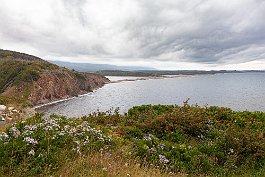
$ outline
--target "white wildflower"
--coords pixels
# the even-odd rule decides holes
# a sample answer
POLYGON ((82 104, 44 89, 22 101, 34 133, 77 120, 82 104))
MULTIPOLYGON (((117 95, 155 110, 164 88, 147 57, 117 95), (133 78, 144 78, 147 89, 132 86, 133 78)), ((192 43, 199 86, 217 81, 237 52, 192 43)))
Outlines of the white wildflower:
POLYGON ((169 163, 169 161, 165 156, 161 155, 159 155, 160 162, 165 164, 169 163))
POLYGON ((34 156, 35 155, 35 151, 33 149, 27 154, 34 156))
POLYGON ((1 141, 6 138, 8 138, 8 134, 4 133, 6 132, 1 132, 3 133, 0 133, 0 141, 1 141))
POLYGON ((16 138, 18 138, 19 134, 20 136, 20 131, 15 127, 11 127, 13 128, 10 128, 9 132, 16 138))
POLYGON ((24 140, 28 145, 31 144, 36 145, 34 144, 38 144, 37 140, 34 139, 29 137, 25 137, 24 140))

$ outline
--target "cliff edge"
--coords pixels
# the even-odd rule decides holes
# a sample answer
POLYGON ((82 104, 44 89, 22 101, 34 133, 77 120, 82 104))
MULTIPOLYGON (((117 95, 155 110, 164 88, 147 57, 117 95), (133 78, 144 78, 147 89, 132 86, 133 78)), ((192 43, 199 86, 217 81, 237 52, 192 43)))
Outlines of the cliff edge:
POLYGON ((23 106, 33 106, 67 98, 90 92, 100 87, 109 82, 109 81, 106 77, 93 73, 85 73, 67 69, 53 64, 34 56, 12 51, 0 50, 0 104, 14 102, 17 104, 23 104, 23 106))

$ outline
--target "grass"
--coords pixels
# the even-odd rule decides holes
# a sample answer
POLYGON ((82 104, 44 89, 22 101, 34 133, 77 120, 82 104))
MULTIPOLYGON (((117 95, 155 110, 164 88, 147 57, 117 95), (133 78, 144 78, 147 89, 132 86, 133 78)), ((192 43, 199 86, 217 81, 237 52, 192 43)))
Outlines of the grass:
POLYGON ((84 176, 97 176, 120 177, 131 176, 138 177, 138 176, 145 177, 150 177, 154 176, 158 177, 167 176, 185 176, 184 174, 176 173, 178 174, 170 173, 164 173, 159 170, 159 168, 151 167, 144 167, 139 163, 131 158, 126 157, 126 151, 117 150, 112 152, 104 152, 92 153, 88 155, 78 157, 76 160, 68 162, 63 168, 59 170, 55 176, 67 176, 72 177, 79 176, 77 177, 84 176))
POLYGON ((208 176, 265 176, 265 113, 261 112, 235 111, 228 108, 214 107, 200 107, 196 105, 192 106, 185 102, 183 106, 171 105, 167 106, 161 105, 146 105, 134 107, 124 115, 119 114, 117 110, 103 113, 101 112, 74 119, 54 115, 47 119, 39 114, 20 123, 15 124, 5 130, 0 137, 0 175, 5 176, 90 176, 208 176))

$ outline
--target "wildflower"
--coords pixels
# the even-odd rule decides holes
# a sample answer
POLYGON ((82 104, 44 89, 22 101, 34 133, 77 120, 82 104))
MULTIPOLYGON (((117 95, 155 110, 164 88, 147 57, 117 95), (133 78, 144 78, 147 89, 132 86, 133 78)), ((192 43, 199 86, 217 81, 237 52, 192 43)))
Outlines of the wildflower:
POLYGON ((8 138, 8 134, 7 134, 4 132, 1 133, 0 131, 0 141, 4 140, 4 139, 8 138))
POLYGON ((150 154, 155 153, 157 152, 155 148, 153 147, 148 149, 149 153, 152 153, 150 154))
POLYGON ((11 129, 9 130, 12 135, 16 138, 18 138, 19 134, 20 136, 20 131, 15 127, 11 127, 13 128, 9 128, 11 129))
POLYGON ((69 130, 70 126, 69 125, 65 125, 64 128, 65 131, 69 130))
POLYGON ((86 144, 90 142, 89 137, 87 135, 84 139, 84 144, 86 144))
POLYGON ((159 155, 159 158, 160 162, 165 164, 169 163, 169 161, 165 156, 161 155, 159 155))
POLYGON ((35 125, 27 125, 24 127, 26 131, 27 130, 33 131, 37 129, 37 126, 35 125))
POLYGON ((166 146, 164 145, 166 144, 164 144, 158 145, 159 148, 163 150, 164 150, 166 146))
POLYGON ((38 144, 37 140, 34 139, 29 137, 25 137, 24 140, 28 145, 31 144, 36 145, 34 144, 38 144))
POLYGON ((35 155, 35 151, 33 149, 27 154, 34 156, 35 155))
POLYGON ((144 136, 144 140, 148 140, 150 141, 155 138, 154 137, 152 134, 147 134, 149 135, 144 136))

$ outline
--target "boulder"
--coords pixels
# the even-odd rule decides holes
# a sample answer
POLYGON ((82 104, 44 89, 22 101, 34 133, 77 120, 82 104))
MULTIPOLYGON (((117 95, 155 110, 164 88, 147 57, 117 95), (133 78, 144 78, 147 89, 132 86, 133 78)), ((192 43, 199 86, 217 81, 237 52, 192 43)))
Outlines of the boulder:
POLYGON ((14 107, 8 107, 8 110, 11 111, 15 109, 14 107))
POLYGON ((4 111, 6 108, 6 106, 4 105, 0 105, 0 111, 4 111))
POLYGON ((0 117, 0 121, 5 121, 5 119, 1 114, 0 117))
POLYGON ((13 119, 9 117, 7 117, 6 120, 7 123, 12 122, 13 119))

